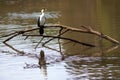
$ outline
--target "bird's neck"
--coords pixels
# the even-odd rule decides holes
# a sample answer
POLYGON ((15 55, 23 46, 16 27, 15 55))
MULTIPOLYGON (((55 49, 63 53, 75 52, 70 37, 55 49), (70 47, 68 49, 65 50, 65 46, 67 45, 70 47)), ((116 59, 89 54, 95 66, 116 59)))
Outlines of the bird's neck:
POLYGON ((44 15, 44 12, 42 12, 41 15, 44 15))

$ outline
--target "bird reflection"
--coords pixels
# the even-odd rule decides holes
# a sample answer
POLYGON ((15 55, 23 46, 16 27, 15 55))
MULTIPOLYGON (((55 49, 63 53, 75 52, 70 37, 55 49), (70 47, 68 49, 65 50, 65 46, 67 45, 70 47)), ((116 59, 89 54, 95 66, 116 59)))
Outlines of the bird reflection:
POLYGON ((43 50, 41 50, 40 53, 39 58, 39 62, 38 63, 41 70, 43 74, 44 78, 44 80, 47 80, 47 69, 46 64, 45 55, 43 50))

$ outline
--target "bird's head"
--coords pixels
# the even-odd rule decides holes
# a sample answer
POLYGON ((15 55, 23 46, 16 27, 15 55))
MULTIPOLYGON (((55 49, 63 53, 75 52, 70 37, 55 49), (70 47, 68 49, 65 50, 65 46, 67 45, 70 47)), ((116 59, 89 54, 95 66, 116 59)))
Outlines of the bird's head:
POLYGON ((41 12, 42 14, 44 11, 44 9, 42 9, 41 12))
POLYGON ((41 11, 42 14, 46 9, 44 7, 41 11))

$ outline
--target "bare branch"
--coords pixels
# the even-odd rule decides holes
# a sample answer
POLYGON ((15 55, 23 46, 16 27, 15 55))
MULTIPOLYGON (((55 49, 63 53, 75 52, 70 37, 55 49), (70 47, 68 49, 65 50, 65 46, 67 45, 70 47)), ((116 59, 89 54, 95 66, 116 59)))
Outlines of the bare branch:
MULTIPOLYGON (((92 29, 91 27, 87 28, 89 27, 81 26, 87 29, 86 30, 75 28, 74 28, 67 26, 63 25, 59 25, 57 26, 50 26, 53 27, 61 27, 65 29, 66 29, 77 32, 87 33, 96 35, 100 37, 101 35, 101 33, 92 29)), ((111 42, 116 44, 120 44, 120 42, 114 39, 107 35, 103 34, 102 38, 103 38, 111 42)))
POLYGON ((24 34, 23 36, 34 36, 32 37, 38 36, 42 36, 46 38, 57 38, 67 40, 80 44, 87 46, 94 47, 96 46, 94 45, 85 43, 72 39, 63 37, 57 36, 53 36, 41 35, 28 35, 24 34))
POLYGON ((7 37, 12 35, 16 33, 17 32, 15 32, 5 35, 1 36, 0 38, 7 37))
POLYGON ((35 31, 33 30, 37 30, 40 28, 36 28, 25 30, 17 31, 13 33, 8 34, 1 37, 0 38, 7 37, 9 37, 4 41, 3 42, 4 44, 9 47, 15 51, 19 53, 24 54, 24 52, 16 49, 7 43, 7 41, 8 41, 17 36, 21 34, 23 35, 21 36, 26 36, 26 38, 25 38, 26 40, 29 36, 33 36, 34 37, 35 36, 42 37, 42 38, 38 43, 35 48, 37 48, 41 42, 44 38, 52 38, 50 39, 49 40, 44 42, 43 45, 44 47, 54 50, 58 52, 60 52, 60 53, 62 56, 63 58, 64 56, 62 52, 60 39, 68 40, 68 41, 77 43, 83 45, 91 47, 95 47, 95 45, 90 44, 78 41, 79 40, 75 40, 70 38, 62 37, 62 35, 63 35, 69 31, 76 32, 80 32, 84 33, 93 34, 100 37, 101 38, 103 38, 111 42, 116 44, 120 44, 120 42, 114 39, 109 36, 102 33, 94 30, 90 27, 82 26, 81 27, 85 28, 83 29, 73 28, 68 26, 62 25, 49 25, 47 26, 43 26, 46 28, 51 28, 55 27, 56 28, 60 28, 59 33, 57 36, 53 36, 43 35, 33 35, 25 34, 26 32, 35 31), (48 43, 53 40, 55 39, 58 39, 59 47, 60 51, 55 49, 53 49, 49 47, 48 47, 44 45, 48 43), (63 31, 64 28, 65 31, 63 31))
POLYGON ((35 50, 37 48, 44 38, 43 36, 41 39, 35 47, 35 50))
MULTIPOLYGON (((56 36, 60 36, 69 31, 70 30, 65 30, 65 31, 61 33, 62 30, 60 30, 59 35, 56 36)), ((47 41, 42 45, 44 45, 51 41, 55 39, 54 36, 53 38, 47 41)))
POLYGON ((8 41, 15 37, 19 35, 20 34, 14 34, 14 35, 10 37, 3 42, 4 44, 12 49, 17 52, 21 54, 25 54, 24 53, 23 51, 20 51, 16 49, 7 43, 7 41, 8 41))

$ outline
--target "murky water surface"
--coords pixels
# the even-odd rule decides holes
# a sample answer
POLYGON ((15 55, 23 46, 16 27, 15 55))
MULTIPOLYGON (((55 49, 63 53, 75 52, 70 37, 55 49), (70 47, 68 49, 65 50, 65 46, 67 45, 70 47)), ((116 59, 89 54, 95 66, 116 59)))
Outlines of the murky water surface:
MULTIPOLYGON (((63 54, 64 52, 67 57, 62 62, 60 53, 46 48, 45 47, 41 47, 41 44, 36 50, 35 47, 37 43, 42 38, 40 37, 28 37, 28 39, 24 40, 25 36, 20 35, 8 41, 9 44, 18 49, 26 52, 26 55, 22 56, 17 54, 17 53, 6 46, 2 43, 8 37, 0 38, 0 80, 120 80, 120 47, 112 45, 112 43, 108 41, 104 40, 101 41, 99 37, 92 35, 81 33, 69 32, 64 35, 64 37, 74 38, 73 39, 79 40, 82 42, 94 44, 98 47, 96 47, 92 48, 81 45, 67 42, 69 41, 61 40, 63 54), (46 57, 46 62, 50 64, 45 65, 40 69, 38 66, 38 60, 35 56, 36 54, 39 55, 40 50, 44 50, 46 57), (31 67, 26 68, 27 63, 31 67)), ((60 24, 67 25, 73 27, 80 28, 81 25, 91 26, 94 29, 110 36, 114 38, 119 41, 120 41, 120 22, 120 8, 119 10, 120 4, 119 6, 120 1, 118 0, 76 0, 68 0, 70 1, 64 0, 51 0, 53 1, 47 0, 0 0, 0 37, 7 34, 17 31, 21 30, 25 30, 35 28, 37 28, 37 17, 39 16, 41 8, 46 8, 47 10, 45 13, 47 19, 46 24, 47 25, 60 24)), ((45 34, 48 35, 56 35, 59 29, 57 28, 52 28, 50 29, 45 29, 45 34)), ((55 39, 48 44, 46 45, 48 46, 59 50, 58 40, 55 39)), ((37 30, 35 31, 28 33, 30 34, 39 34, 37 30)), ((47 41, 49 39, 44 39, 43 42, 47 41)))

